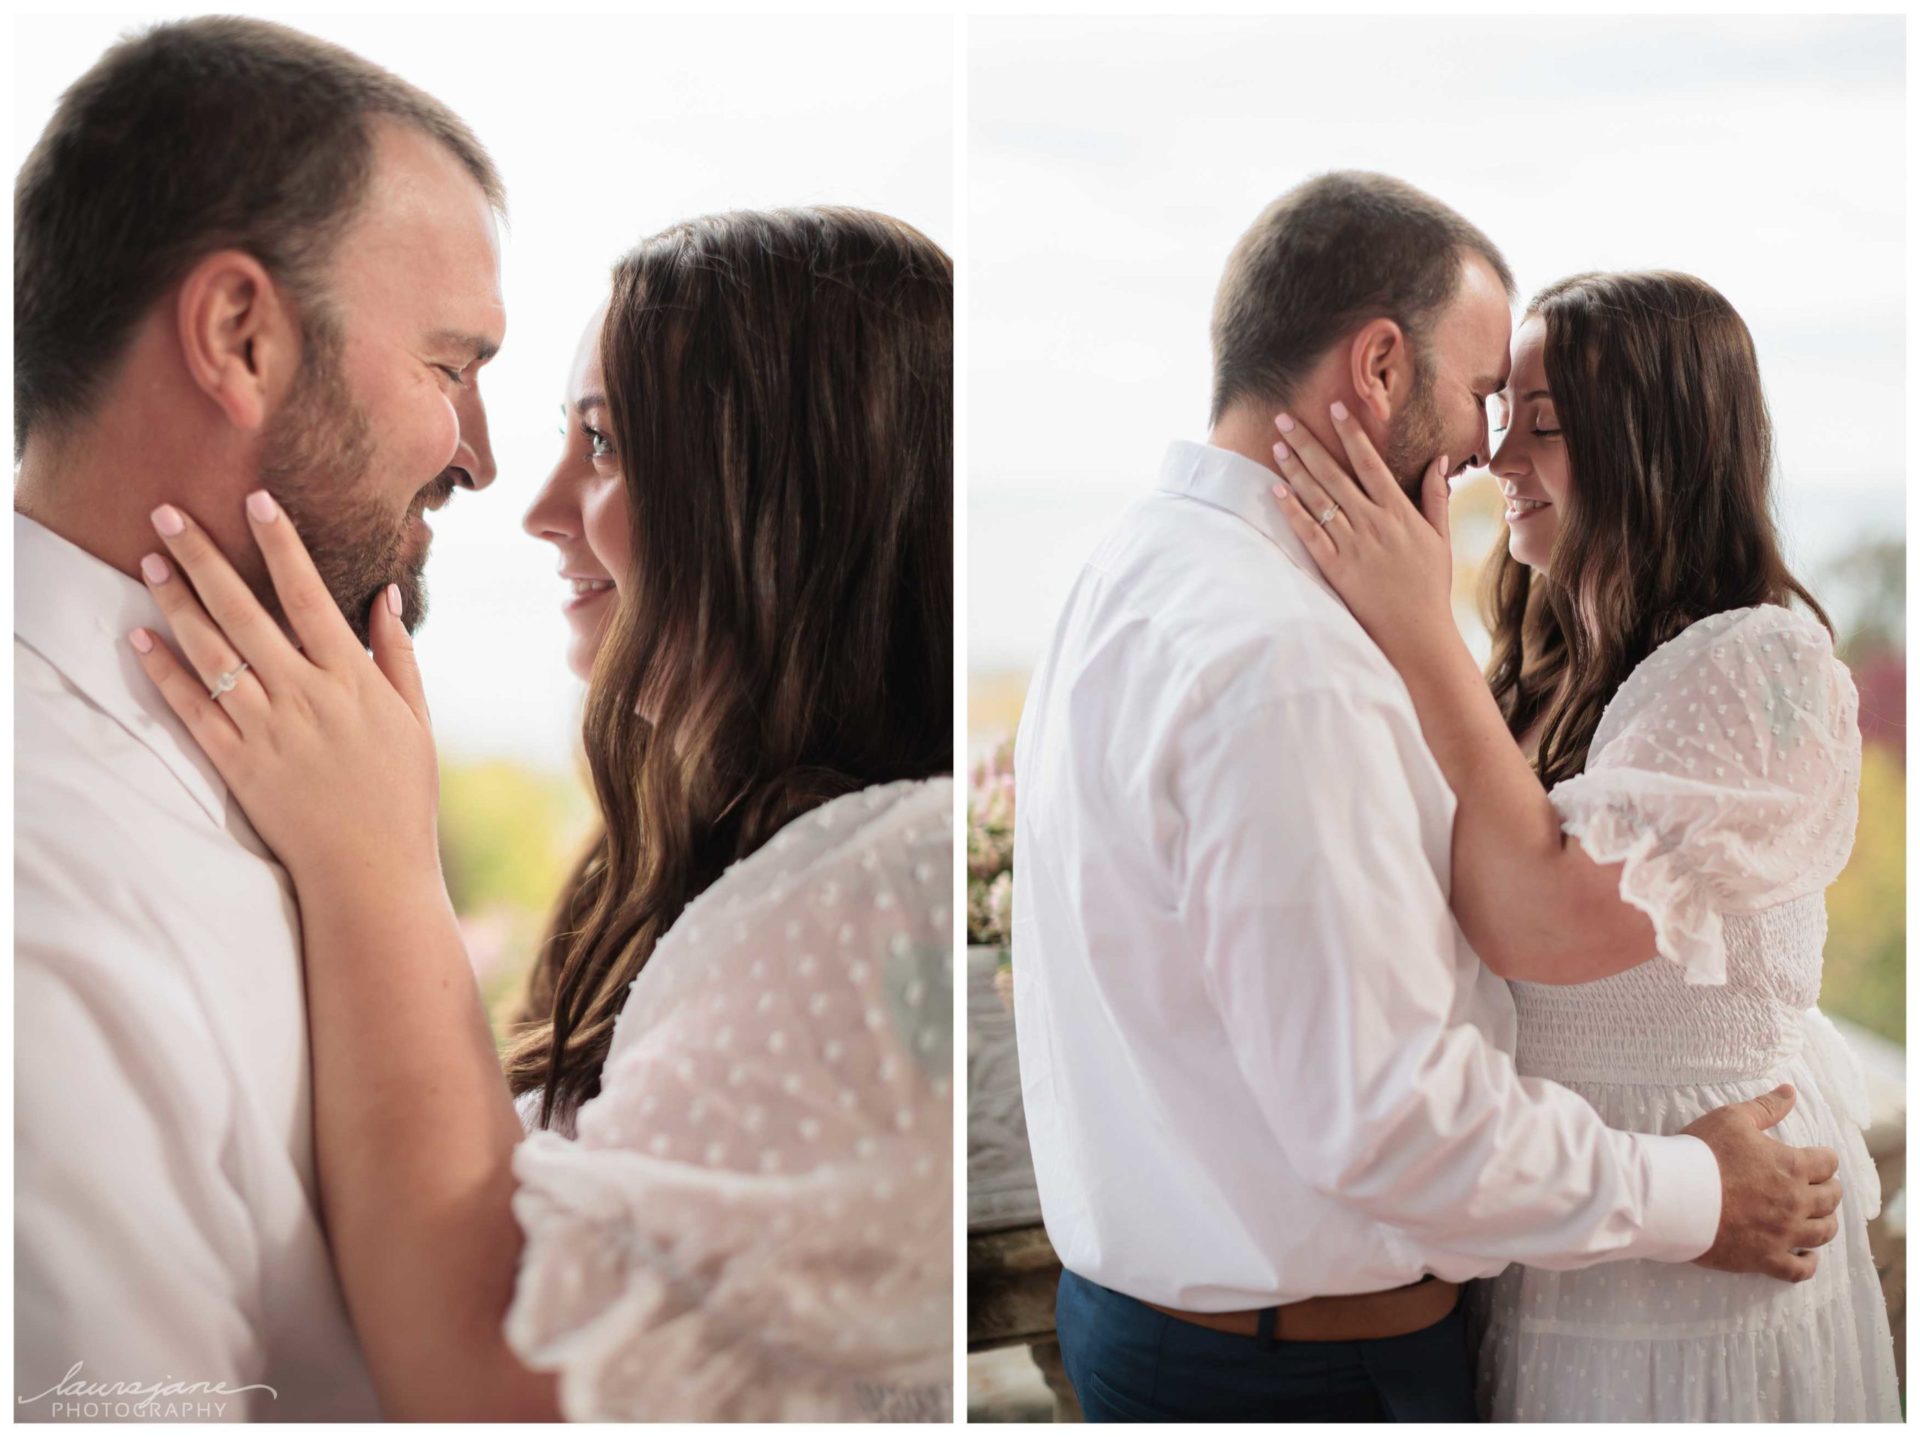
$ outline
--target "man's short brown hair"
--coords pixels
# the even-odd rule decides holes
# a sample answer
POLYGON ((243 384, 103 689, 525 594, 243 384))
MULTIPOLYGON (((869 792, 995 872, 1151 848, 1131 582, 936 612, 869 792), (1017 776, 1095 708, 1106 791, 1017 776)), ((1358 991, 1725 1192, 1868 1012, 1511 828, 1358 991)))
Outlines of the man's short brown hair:
POLYGON ((372 172, 373 120, 384 117, 412 127, 445 146, 473 176, 497 211, 505 208, 502 185, 486 152, 465 124, 437 99, 339 46, 257 19, 211 17, 161 25, 120 41, 68 90, 17 178, 15 194, 15 458, 34 427, 69 425, 88 414, 143 314, 202 257, 230 246, 250 252, 290 291, 306 331, 321 317, 321 271, 358 208, 372 172))
POLYGON ((1211 328, 1214 363, 1211 423, 1244 397, 1277 404, 1287 398, 1331 345, 1370 319, 1391 317, 1421 354, 1433 321, 1459 286, 1462 259, 1474 253, 1488 261, 1511 297, 1516 287, 1505 260, 1485 234, 1444 204, 1398 179, 1368 172, 1338 171, 1311 178, 1273 201, 1234 246, 1217 293, 1211 328))

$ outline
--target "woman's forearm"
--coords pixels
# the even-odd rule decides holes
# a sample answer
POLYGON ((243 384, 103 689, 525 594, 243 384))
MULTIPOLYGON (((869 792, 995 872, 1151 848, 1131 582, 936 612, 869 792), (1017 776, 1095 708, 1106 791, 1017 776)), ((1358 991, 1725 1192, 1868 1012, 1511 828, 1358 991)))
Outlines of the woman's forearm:
POLYGON ((512 1295, 522 1238, 512 1213, 512 1155, 521 1133, 450 902, 441 884, 396 880, 377 893, 363 875, 336 891, 302 885, 301 903, 314 1081, 314 1126, 318 1177, 333 1259, 388 1418, 556 1419, 554 1381, 522 1368, 504 1341, 503 1322, 512 1295))
POLYGON ((1457 799, 1452 848, 1452 907, 1466 937, 1485 962, 1502 976, 1538 982, 1586 982, 1636 965, 1654 951, 1650 920, 1619 897, 1620 865, 1596 866, 1579 845, 1566 839, 1546 791, 1509 732, 1491 692, 1463 642, 1430 645, 1402 670, 1428 745, 1457 799))

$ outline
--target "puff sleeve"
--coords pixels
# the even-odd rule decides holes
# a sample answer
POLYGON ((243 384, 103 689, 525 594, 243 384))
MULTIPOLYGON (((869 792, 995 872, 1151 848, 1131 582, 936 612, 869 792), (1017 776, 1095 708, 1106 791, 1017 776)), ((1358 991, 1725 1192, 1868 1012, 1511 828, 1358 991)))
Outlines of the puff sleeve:
POLYGON ((952 1347, 952 782, 939 780, 864 790, 803 816, 704 893, 664 938, 628 997, 598 1095, 579 1109, 577 1140, 537 1133, 518 1150, 516 1208, 526 1239, 507 1337, 528 1365, 561 1374, 561 1406, 570 1420, 950 1420, 952 1347))
POLYGON ((1689 984, 1724 984, 1727 970, 1722 914, 1755 912, 1826 888, 1847 861, 1856 828, 1860 758, 1857 693, 1825 630, 1811 619, 1771 605, 1721 613, 1695 624, 1650 656, 1628 679, 1599 725, 1586 771, 1555 786, 1550 796, 1566 831, 1600 864, 1622 863, 1621 896, 1652 919, 1659 956, 1679 965, 1689 984))

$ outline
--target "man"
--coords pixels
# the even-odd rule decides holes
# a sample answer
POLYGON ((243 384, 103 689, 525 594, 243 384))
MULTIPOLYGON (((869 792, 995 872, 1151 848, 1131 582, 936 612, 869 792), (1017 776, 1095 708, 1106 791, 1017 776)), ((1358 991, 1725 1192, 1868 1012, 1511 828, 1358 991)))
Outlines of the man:
POLYGON ((491 162, 464 124, 433 98, 352 54, 273 24, 216 17, 166 25, 119 43, 68 91, 16 182, 16 1411, 23 1417, 374 1419, 379 1412, 318 1224, 298 914, 288 879, 137 663, 123 636, 136 625, 168 633, 139 566, 158 546, 150 514, 178 504, 207 528, 274 612, 272 588, 243 516, 244 494, 264 485, 295 520, 343 612, 358 626, 388 582, 399 584, 410 629, 425 615, 426 511, 494 477, 476 374, 504 337, 496 221, 504 198, 491 162))
POLYGON ((1705 1115, 1679 1136, 1610 1131, 1576 1094, 1514 1072, 1514 1013, 1505 988, 1464 945, 1446 904, 1453 798, 1425 746, 1406 691, 1267 499, 1279 412, 1332 444, 1331 406, 1344 404, 1410 490, 1441 453, 1474 467, 1489 457, 1484 400, 1506 384, 1512 280, 1484 234, 1432 198, 1385 176, 1340 172, 1308 181, 1271 205, 1233 250, 1215 305, 1213 423, 1207 445, 1174 444, 1154 494, 1132 508, 1084 566, 1029 693, 1018 739, 1013 965, 1026 1114, 1046 1227, 1065 1268, 1056 1314, 1065 1363, 1089 1417, 1142 1420, 1472 1420, 1472 1378, 1456 1283, 1522 1261, 1554 1269, 1636 1257, 1784 1276, 1832 1203, 1833 1153, 1789 1148, 1763 1133, 1792 1103, 1785 1090, 1705 1115))

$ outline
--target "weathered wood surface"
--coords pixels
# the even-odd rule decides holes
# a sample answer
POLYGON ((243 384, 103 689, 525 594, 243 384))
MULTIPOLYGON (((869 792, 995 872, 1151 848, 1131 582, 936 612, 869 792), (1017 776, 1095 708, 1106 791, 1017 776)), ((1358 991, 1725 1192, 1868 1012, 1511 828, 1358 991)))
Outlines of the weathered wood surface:
POLYGON ((1082 1415, 1061 1363, 1052 1314, 1061 1267, 1042 1228, 1025 1125, 1012 1017, 993 980, 1000 954, 994 949, 968 949, 968 1351, 977 1352, 1015 1345, 1027 1346, 1054 1399, 1054 1421, 1080 1421, 1082 1415))
POLYGON ((977 947, 968 948, 968 1129, 967 1208, 969 1233, 1035 1224, 1041 1218, 1027 1138, 1012 1018, 992 981, 1000 953, 996 949, 977 947))
POLYGON ((981 1350, 1010 1344, 1052 1340, 1054 1332, 1054 1300, 1061 1269, 1043 1230, 1036 1226, 968 1236, 968 1320, 969 1350, 981 1350))

